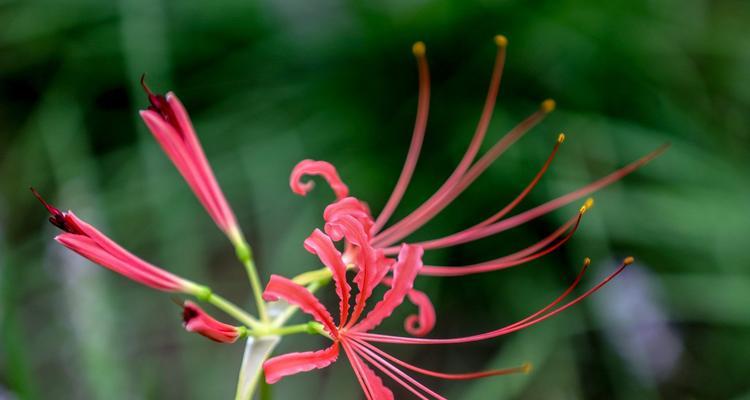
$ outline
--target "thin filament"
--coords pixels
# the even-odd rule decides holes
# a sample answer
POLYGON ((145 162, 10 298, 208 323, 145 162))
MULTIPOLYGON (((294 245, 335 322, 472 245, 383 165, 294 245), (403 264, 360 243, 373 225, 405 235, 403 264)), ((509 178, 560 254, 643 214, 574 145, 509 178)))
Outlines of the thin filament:
POLYGON ((529 364, 511 368, 491 370, 471 373, 444 373, 430 370, 418 367, 403 361, 391 355, 371 344, 361 339, 355 339, 360 345, 367 348, 385 358, 403 367, 418 373, 438 378, 449 380, 471 380, 494 376, 505 375, 516 373, 522 373, 528 371, 529 364))
POLYGON ((371 232, 374 233, 380 230, 387 222, 397 207, 407 188, 417 163, 425 134, 429 111, 430 83, 429 69, 425 55, 424 45, 421 41, 413 46, 413 51, 417 59, 419 76, 419 90, 417 114, 411 142, 403 168, 396 185, 389 199, 380 214, 377 218, 371 232))
MULTIPOLYGON (((548 169, 556 155, 560 146, 564 139, 564 135, 561 133, 548 158, 532 180, 516 198, 495 214, 489 218, 469 228, 442 238, 416 243, 416 245, 422 246, 425 250, 446 247, 452 245, 452 240, 470 234, 476 230, 480 229, 497 221, 506 215, 516 207, 531 191, 536 186, 548 169)), ((396 254, 400 246, 392 246, 383 250, 386 255, 396 254)))
POLYGON ((430 399, 416 389, 421 389, 427 393, 440 400, 447 400, 445 397, 441 396, 407 374, 363 347, 359 346, 356 343, 352 345, 359 351, 361 356, 372 365, 419 398, 423 400, 428 400, 430 399), (407 382, 395 375, 391 371, 404 378, 407 382))
POLYGON ((415 215, 419 215, 424 209, 428 209, 433 202, 438 200, 448 192, 452 187, 456 185, 473 161, 480 147, 488 128, 494 108, 498 92, 505 61, 505 46, 498 46, 498 51, 485 103, 478 125, 467 150, 463 157, 454 171, 439 189, 424 203, 416 210, 399 222, 384 231, 379 235, 374 238, 375 243, 381 239, 378 236, 382 237, 386 237, 392 233, 400 230, 402 225, 415 215))
MULTIPOLYGON (((559 313, 576 304, 585 298, 597 291, 624 270, 626 266, 633 262, 632 258, 628 257, 617 270, 593 287, 574 299, 562 306, 541 316, 541 311, 523 320, 499 329, 481 334, 459 338, 443 339, 434 339, 412 338, 384 335, 365 333, 357 335, 363 339, 372 342, 406 344, 448 344, 465 343, 485 340, 508 334, 525 328, 545 320, 559 313)), ((548 306, 544 310, 545 312, 552 307, 548 306)))
POLYGON ((473 265, 465 266, 424 266, 420 271, 420 275, 437 276, 461 276, 505 269, 527 263, 534 260, 542 257, 554 251, 570 240, 570 239, 576 231, 580 224, 581 218, 583 214, 580 212, 574 225, 564 237, 551 246, 545 249, 524 257, 507 260, 494 260, 473 265))

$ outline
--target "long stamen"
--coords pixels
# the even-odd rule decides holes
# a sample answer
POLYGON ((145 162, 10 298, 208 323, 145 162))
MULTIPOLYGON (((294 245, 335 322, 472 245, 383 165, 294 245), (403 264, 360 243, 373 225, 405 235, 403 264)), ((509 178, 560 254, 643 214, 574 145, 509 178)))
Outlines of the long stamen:
POLYGON ((470 166, 480 148, 490 122, 493 112, 498 92, 505 61, 506 54, 507 40, 504 36, 498 35, 495 40, 498 47, 498 50, 484 107, 477 127, 474 135, 465 154, 454 171, 439 189, 425 202, 408 216, 399 222, 384 231, 373 239, 375 243, 379 242, 382 238, 400 231, 403 225, 430 208, 432 204, 450 191, 460 180, 463 175, 470 166))
POLYGON ((669 145, 665 144, 648 154, 610 174, 579 189, 518 214, 480 229, 473 234, 458 241, 454 244, 466 243, 466 242, 479 239, 499 233, 523 224, 557 209, 567 204, 590 194, 621 179, 641 167, 645 165, 650 161, 657 157, 667 149, 669 145))
POLYGON ((354 339, 358 344, 403 367, 418 373, 425 375, 448 380, 468 380, 479 379, 487 377, 513 374, 518 373, 529 373, 533 367, 529 362, 517 367, 468 373, 444 373, 430 370, 415 366, 399 359, 391 355, 371 344, 361 339, 354 339))
MULTIPOLYGON (((508 334, 525 328, 545 320, 569 308, 597 291, 619 274, 629 265, 633 262, 633 257, 628 257, 622 263, 619 268, 596 285, 574 299, 562 306, 543 315, 541 313, 550 309, 554 304, 554 302, 535 314, 523 320, 499 329, 481 334, 466 337, 446 339, 434 339, 412 338, 374 334, 367 333, 357 334, 357 337, 371 342, 405 344, 448 344, 465 343, 485 340, 508 334)), ((555 302, 562 300, 559 297, 555 302)), ((586 264, 591 262, 587 260, 586 264)))
POLYGON ((522 258, 534 253, 547 246, 568 231, 578 220, 578 215, 572 217, 551 234, 538 242, 524 249, 508 255, 495 259, 489 262, 500 262, 514 260, 522 258))
POLYGON ((504 136, 475 164, 460 178, 459 182, 454 185, 442 196, 433 201, 426 210, 415 216, 409 221, 403 224, 399 230, 379 239, 378 245, 390 245, 402 239, 415 231, 428 222, 449 205, 496 159, 515 142, 528 132, 543 119, 546 114, 551 111, 555 107, 550 107, 548 112, 545 105, 552 100, 548 100, 542 103, 542 107, 515 127, 504 136))
POLYGON ((622 168, 579 189, 557 198, 531 209, 503 220, 494 223, 473 231, 459 238, 453 238, 450 245, 455 245, 465 243, 476 240, 499 233, 523 224, 529 221, 542 216, 582 197, 586 196, 623 178, 649 162, 664 152, 669 146, 669 144, 665 144, 648 154, 622 168))
POLYGON ((430 82, 429 70, 425 54, 426 51, 424 43, 420 41, 413 45, 412 50, 417 59, 419 78, 419 91, 417 113, 416 120, 412 136, 411 142, 404 165, 396 185, 391 195, 372 228, 372 233, 379 231, 387 222, 397 207, 405 192, 412 176, 418 160, 424 137, 427 123, 429 110, 430 82))
POLYGON ((362 388, 367 400, 372 400, 373 397, 370 392, 369 382, 366 377, 362 370, 361 361, 355 352, 351 349, 347 343, 343 342, 342 341, 342 345, 349 360, 356 377, 362 388))
MULTIPOLYGON (((468 235, 477 230, 493 223, 497 221, 506 215, 516 207, 531 191, 536 186, 548 169, 555 157, 561 144, 565 139, 565 135, 561 132, 550 154, 545 162, 532 180, 516 198, 495 214, 489 218, 471 227, 459 232, 437 239, 416 243, 416 245, 422 246, 425 250, 445 247, 453 245, 453 239, 460 239, 463 235, 468 235)), ((388 255, 397 253, 399 248, 397 245, 384 249, 384 253, 388 255)))
POLYGON ((552 245, 542 250, 520 258, 504 259, 499 259, 472 265, 464 266, 424 266, 420 271, 420 275, 435 276, 461 276, 505 269, 524 264, 542 257, 554 251, 566 243, 574 234, 577 230, 585 210, 585 205, 576 217, 574 224, 567 234, 561 239, 552 245))
POLYGON ((416 386, 439 400, 447 400, 445 397, 441 396, 425 386, 412 377, 400 370, 396 367, 364 348, 354 343, 353 346, 365 360, 392 379, 397 383, 408 390, 422 400, 428 400, 430 399, 416 389, 414 386, 416 386), (402 379, 398 377, 400 376, 406 380, 406 382, 402 379), (395 372, 398 376, 397 376, 392 372, 395 372))

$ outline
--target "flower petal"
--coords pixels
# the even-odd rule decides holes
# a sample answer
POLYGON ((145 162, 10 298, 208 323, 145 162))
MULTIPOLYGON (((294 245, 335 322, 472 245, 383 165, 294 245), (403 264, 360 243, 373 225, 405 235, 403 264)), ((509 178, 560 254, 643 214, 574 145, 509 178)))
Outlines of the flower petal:
POLYGON ((358 220, 362 224, 365 229, 365 232, 370 232, 374 222, 368 206, 363 202, 356 198, 352 197, 346 197, 331 204, 325 208, 323 216, 326 222, 333 221, 345 215, 350 215, 358 220))
POLYGON ((236 218, 225 197, 216 179, 213 171, 206 157, 201 144, 198 138, 186 109, 174 93, 170 92, 166 96, 166 100, 171 107, 176 118, 176 122, 181 129, 183 140, 190 155, 192 160, 195 164, 198 173, 203 180, 208 191, 207 195, 212 198, 221 216, 221 221, 224 226, 225 231, 237 225, 236 218))
POLYGON ((327 162, 311 160, 307 159, 300 162, 294 167, 290 177, 290 186, 292 191, 298 195, 305 196, 314 186, 314 182, 310 181, 305 182, 301 182, 301 178, 305 175, 320 175, 327 181, 337 197, 337 199, 341 199, 347 196, 349 192, 348 188, 343 182, 339 176, 334 166, 327 162))
POLYGON ((392 286, 384 295, 382 300, 378 302, 363 320, 353 328, 353 330, 366 332, 376 327, 386 318, 392 314, 393 310, 400 305, 413 286, 414 281, 422 264, 422 259, 423 251, 421 247, 410 246, 405 244, 403 245, 397 261, 393 268, 393 281, 392 286))
POLYGON ((170 273, 145 261, 131 253, 98 230, 86 222, 78 218, 71 210, 66 213, 66 220, 75 226, 85 235, 95 242, 103 251, 116 258, 133 268, 144 272, 152 276, 157 277, 166 282, 175 281, 181 281, 181 279, 170 273))
POLYGON ((329 312, 317 298, 304 287, 295 283, 287 278, 277 275, 272 275, 263 295, 264 300, 269 301, 275 301, 281 298, 291 304, 297 305, 304 312, 312 316, 317 321, 324 325, 330 334, 335 338, 338 336, 338 331, 329 312))
POLYGON ((185 290, 185 281, 167 272, 154 267, 146 268, 142 265, 129 263, 107 252, 92 239, 83 235, 67 233, 63 233, 54 238, 63 245, 95 263, 105 267, 129 278, 135 281, 155 289, 170 292, 176 292, 185 290))
POLYGON ((323 350, 311 352, 300 352, 290 353, 271 358, 264 363, 263 367, 267 383, 274 384, 286 376, 292 375, 303 372, 324 368, 336 361, 339 353, 339 347, 338 342, 334 342, 331 346, 323 350))
POLYGON ((183 307, 183 320, 185 329, 189 332, 197 333, 219 343, 233 343, 240 337, 240 331, 238 327, 223 323, 215 319, 209 315, 201 308, 196 304, 190 301, 185 301, 183 307))
POLYGON ((339 325, 342 326, 346 323, 349 307, 349 301, 351 289, 347 281, 346 276, 347 267, 342 260, 342 255, 335 247, 330 238, 318 229, 315 229, 311 235, 305 240, 304 245, 305 249, 312 253, 317 255, 322 263, 331 270, 333 279, 335 283, 337 294, 340 300, 339 304, 340 306, 339 325))
POLYGON ((407 332, 414 336, 424 336, 431 332, 436 323, 436 313, 434 307, 426 293, 413 289, 408 292, 408 299, 418 308, 417 315, 409 315, 404 322, 404 327, 407 332))

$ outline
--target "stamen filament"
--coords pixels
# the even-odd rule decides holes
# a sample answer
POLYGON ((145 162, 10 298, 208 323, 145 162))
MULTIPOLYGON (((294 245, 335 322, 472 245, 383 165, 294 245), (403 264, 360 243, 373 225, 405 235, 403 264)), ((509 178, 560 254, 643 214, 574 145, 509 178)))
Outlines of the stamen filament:
POLYGON ((517 367, 484 371, 469 373, 444 373, 430 370, 415 366, 399 359, 391 355, 371 344, 361 339, 353 339, 361 346, 366 348, 395 363, 403 367, 425 375, 448 380, 467 380, 478 379, 487 377, 505 375, 517 373, 527 373, 531 368, 531 364, 527 363, 517 367))
MULTIPOLYGON (((404 344, 447 344, 466 343, 490 339, 517 331, 538 323, 547 319, 557 314, 578 303, 598 290, 622 272, 627 266, 633 262, 632 257, 627 257, 618 269, 596 285, 585 292, 581 295, 562 306, 542 316, 541 313, 550 309, 554 302, 533 315, 515 323, 499 329, 481 334, 459 338, 443 339, 435 339, 413 338, 385 335, 366 333, 357 333, 356 335, 362 339, 372 342, 404 344)), ((571 286, 570 291, 575 286, 571 286)), ((588 265, 589 261, 584 265, 588 265)))
POLYGON ((417 59, 419 78, 419 90, 417 112, 416 120, 412 136, 411 142, 404 165, 395 187, 391 195, 372 228, 373 233, 379 231, 387 222, 399 204, 408 186, 418 161, 419 156, 424 138, 428 117, 429 110, 430 82, 429 70, 425 54, 425 46, 423 42, 416 42, 413 47, 413 53, 417 59))
POLYGON ((420 270, 420 274, 430 276, 461 276, 505 269, 524 264, 542 257, 552 252, 560 247, 568 241, 576 231, 580 224, 583 213, 579 213, 573 226, 570 230, 564 237, 554 244, 545 249, 524 257, 501 261, 495 260, 473 265, 465 266, 425 266, 420 270))
MULTIPOLYGON (((516 207, 531 191, 536 186, 548 169, 556 155, 560 146, 565 139, 565 135, 560 133, 556 142, 550 154, 545 162, 532 180, 520 194, 516 198, 495 214, 489 218, 471 227, 459 232, 437 239, 416 243, 416 245, 422 246, 425 250, 445 247, 453 245, 452 240, 468 234, 493 223, 497 221, 506 215, 516 207)), ((400 246, 392 246, 383 250, 386 255, 396 254, 400 246)))
POLYGON ((429 398, 420 393, 414 386, 426 392, 439 400, 447 400, 446 398, 438 394, 396 367, 370 351, 354 343, 353 345, 355 349, 359 351, 361 356, 372 365, 419 398, 425 400, 429 400, 429 398), (396 376, 390 371, 392 371, 404 378, 408 383, 396 376))
POLYGON ((432 203, 444 196, 460 179, 470 166, 480 148, 490 122, 495 104, 498 92, 505 61, 506 46, 498 46, 498 50, 484 107, 477 127, 474 135, 465 154, 454 171, 439 189, 424 203, 420 207, 405 218, 384 231, 373 239, 374 243, 378 243, 384 238, 396 232, 400 231, 402 226, 410 220, 414 215, 418 215, 425 209, 429 209, 432 203))
POLYGON ((665 151, 669 146, 669 144, 665 144, 648 154, 618 170, 615 171, 608 175, 581 188, 524 212, 475 230, 459 238, 452 238, 451 245, 456 245, 469 242, 493 235, 515 227, 542 216, 546 214, 605 187, 623 178, 649 162, 665 151))

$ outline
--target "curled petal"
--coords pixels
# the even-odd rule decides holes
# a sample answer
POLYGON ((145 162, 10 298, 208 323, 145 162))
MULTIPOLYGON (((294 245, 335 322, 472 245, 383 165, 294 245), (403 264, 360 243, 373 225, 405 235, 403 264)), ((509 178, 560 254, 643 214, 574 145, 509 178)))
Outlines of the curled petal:
MULTIPOLYGON (((416 315, 412 314, 407 317, 404 322, 404 327, 407 332, 414 336, 420 337, 428 334, 434 327, 436 323, 436 313, 433 305, 428 296, 424 292, 414 289, 410 289, 407 295, 411 303, 417 307, 418 311, 416 315)), ((393 282, 392 278, 387 277, 382 280, 383 285, 392 286, 393 282)))
POLYGON ((267 383, 272 384, 276 383, 284 377, 311 370, 324 368, 336 361, 339 353, 339 346, 338 342, 334 342, 331 346, 323 350, 311 352, 300 352, 290 353, 268 359, 263 365, 263 367, 267 383))
POLYGON ((422 266, 422 260, 423 250, 419 247, 403 245, 397 261, 393 267, 393 275, 392 286, 384 295, 382 300, 376 304, 364 319, 356 326, 352 329, 359 331, 367 331, 371 330, 380 324, 383 320, 391 315, 395 308, 399 306, 412 288, 415 279, 419 270, 422 266))
POLYGON ((346 274, 347 268, 342 259, 341 253, 337 250, 329 237, 320 230, 316 229, 304 242, 304 247, 311 253, 316 254, 324 265, 331 270, 333 279, 335 283, 337 294, 340 300, 340 311, 339 324, 343 326, 346 322, 349 306, 349 299, 351 289, 346 279, 346 274))
POLYGON ((324 325, 327 330, 334 338, 338 336, 338 331, 330 314, 318 299, 304 287, 295 283, 288 279, 278 275, 272 275, 263 295, 264 300, 269 301, 275 301, 279 299, 283 299, 289 303, 298 306, 304 312, 312 316, 317 321, 324 325))
POLYGON ((347 197, 330 204, 324 211, 324 220, 327 222, 335 221, 345 215, 350 215, 359 221, 363 226, 366 232, 370 232, 371 229, 374 223, 369 208, 365 203, 354 197, 347 197))
POLYGON ((304 175, 320 175, 326 180, 336 195, 338 200, 348 196, 349 191, 347 186, 343 183, 334 166, 327 162, 323 161, 317 161, 307 159, 300 162, 294 167, 290 177, 290 186, 292 191, 298 195, 305 196, 314 186, 314 182, 310 181, 304 182, 300 181, 304 175))
POLYGON ((383 278, 388 271, 388 264, 383 261, 382 251, 376 250, 369 244, 369 236, 360 222, 350 215, 345 215, 325 225, 326 233, 335 240, 346 239, 348 245, 353 246, 347 252, 354 254, 354 263, 360 268, 354 279, 360 291, 356 299, 354 310, 347 326, 354 325, 364 310, 367 300, 371 295, 374 288, 383 278))
POLYGON ((414 336, 424 336, 431 332, 436 323, 436 315, 434 307, 426 293, 413 289, 408 292, 408 298, 418 309, 417 314, 408 316, 404 322, 404 327, 407 332, 414 336))
POLYGON ((194 332, 204 336, 214 341, 222 343, 234 343, 240 336, 240 328, 220 322, 209 315, 196 304, 190 301, 186 301, 183 306, 183 320, 185 329, 189 332, 194 332))

